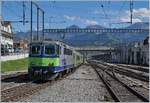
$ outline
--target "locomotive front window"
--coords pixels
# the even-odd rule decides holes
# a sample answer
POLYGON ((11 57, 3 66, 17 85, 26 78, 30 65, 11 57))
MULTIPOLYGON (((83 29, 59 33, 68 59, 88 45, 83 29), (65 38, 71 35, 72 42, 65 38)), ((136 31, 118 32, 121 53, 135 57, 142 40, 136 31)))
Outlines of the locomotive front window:
POLYGON ((55 54, 55 45, 46 45, 45 48, 45 54, 49 55, 54 54, 55 54))
POLYGON ((41 50, 41 47, 39 46, 32 46, 31 49, 31 54, 36 54, 34 55, 40 54, 41 50))

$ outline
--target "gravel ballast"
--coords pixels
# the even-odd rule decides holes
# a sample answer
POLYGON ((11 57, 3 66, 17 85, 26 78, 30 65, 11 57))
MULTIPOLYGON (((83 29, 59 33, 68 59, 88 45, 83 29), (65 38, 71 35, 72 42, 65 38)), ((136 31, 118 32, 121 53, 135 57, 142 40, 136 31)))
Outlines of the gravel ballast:
POLYGON ((21 100, 21 101, 36 102, 91 102, 108 101, 112 101, 112 100, 102 81, 99 78, 95 72, 91 67, 86 65, 83 65, 77 69, 74 73, 70 75, 65 78, 64 78, 58 82, 56 82, 52 85, 48 87, 45 89, 41 90, 33 95, 27 98, 21 100))

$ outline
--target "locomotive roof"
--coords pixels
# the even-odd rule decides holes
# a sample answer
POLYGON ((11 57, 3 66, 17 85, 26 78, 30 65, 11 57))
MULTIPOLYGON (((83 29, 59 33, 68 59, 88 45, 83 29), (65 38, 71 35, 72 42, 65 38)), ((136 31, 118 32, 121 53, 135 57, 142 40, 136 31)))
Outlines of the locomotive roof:
POLYGON ((59 44, 64 45, 66 47, 72 49, 74 53, 81 56, 82 54, 74 50, 74 47, 72 47, 61 41, 55 40, 47 40, 43 41, 34 41, 29 44, 38 44, 43 43, 48 44, 46 43, 59 44))
POLYGON ((44 41, 34 41, 29 44, 33 44, 44 43, 48 44, 46 43, 51 43, 54 44, 52 43, 57 44, 65 45, 65 46, 73 49, 74 48, 61 41, 55 40, 46 40, 44 41))

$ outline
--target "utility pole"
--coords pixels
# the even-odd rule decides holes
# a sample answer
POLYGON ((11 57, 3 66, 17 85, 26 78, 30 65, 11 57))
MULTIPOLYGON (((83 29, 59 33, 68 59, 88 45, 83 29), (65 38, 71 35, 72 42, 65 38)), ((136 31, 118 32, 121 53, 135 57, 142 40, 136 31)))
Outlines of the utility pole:
POLYGON ((45 40, 44 33, 44 11, 42 12, 43 16, 43 21, 42 30, 43 40, 45 40))
POLYGON ((133 0, 130 0, 130 22, 132 25, 133 21, 132 22, 133 15, 133 0))
POLYGON ((39 8, 37 8, 37 42, 39 38, 39 8))
POLYGON ((31 35, 30 40, 31 38, 30 42, 32 42, 32 35, 33 37, 32 32, 32 10, 33 12, 32 7, 32 0, 31 3, 31 18, 30 22, 31 20, 30 25, 30 30, 31 28, 30 32, 31 30, 31 35))
POLYGON ((25 25, 25 2, 23 0, 23 25, 25 25))
MULTIPOLYGON (((2 39, 2 35, 0 31, 0 60, 1 58, 2 53, 1 55, 1 50, 2 46, 1 48, 2 44, 2 41, 1 43, 2 39)), ((0 1, 0 5, 2 8, 2 1, 0 1)), ((2 18, 0 18, 0 23, 2 20, 2 18)), ((1 22, 0 24, 0 28, 2 26, 1 22)), ((2 13, 0 12, 1 17, 2 15, 2 13)), ((1 7, 0 10, 1 11, 2 11, 1 7)), ((0 64, 1 66, 1 61, 0 64)))
POLYGON ((42 18, 43 16, 42 21, 42 37, 43 35, 42 39, 44 40, 44 12, 35 2, 31 1, 31 27, 30 25, 31 33, 31 41, 32 43, 33 35, 32 31, 32 27, 33 19, 32 21, 33 14, 32 16, 33 12, 32 14, 33 10, 32 11, 33 8, 33 4, 37 9, 37 35, 36 39, 39 40, 39 17, 40 17, 39 13, 41 12, 42 14, 42 18))

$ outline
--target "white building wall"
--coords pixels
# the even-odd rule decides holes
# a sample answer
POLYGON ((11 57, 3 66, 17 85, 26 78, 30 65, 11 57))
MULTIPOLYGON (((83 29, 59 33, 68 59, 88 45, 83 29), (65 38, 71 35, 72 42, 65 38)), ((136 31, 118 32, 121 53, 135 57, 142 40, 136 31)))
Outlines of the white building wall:
POLYGON ((3 36, 2 37, 1 43, 4 45, 7 45, 8 44, 13 46, 13 39, 7 38, 3 36))
MULTIPOLYGON (((11 49, 13 46, 13 38, 8 37, 4 36, 6 34, 2 34, 1 35, 1 44, 2 44, 7 48, 9 48, 8 44, 11 45, 11 49)), ((2 31, 3 31, 11 35, 12 35, 12 29, 10 25, 9 25, 6 27, 1 25, 0 27, 2 28, 0 28, 1 32, 2 33, 2 31)))
POLYGON ((30 55, 27 53, 23 54, 17 54, 5 56, 1 56, 1 61, 3 61, 14 60, 26 58, 30 55))
POLYGON ((2 26, 1 25, 1 30, 5 31, 6 32, 11 34, 12 32, 12 28, 11 30, 10 24, 8 27, 2 26))

